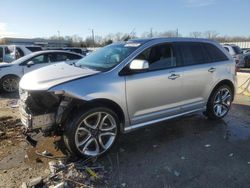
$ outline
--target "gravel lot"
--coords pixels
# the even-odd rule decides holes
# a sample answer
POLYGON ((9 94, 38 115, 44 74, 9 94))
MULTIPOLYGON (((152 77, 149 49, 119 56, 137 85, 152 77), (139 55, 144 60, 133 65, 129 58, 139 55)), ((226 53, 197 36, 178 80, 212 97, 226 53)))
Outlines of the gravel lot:
MULTIPOLYGON (((200 114, 155 125, 121 136, 117 144, 110 153, 99 159, 100 162, 108 172, 107 183, 104 187, 215 187, 250 187, 250 97, 237 95, 231 110, 227 117, 220 121, 210 121, 206 119, 200 114)), ((0 137, 0 187, 19 187, 23 181, 27 181, 32 178, 39 176, 45 177, 49 174, 48 165, 49 160, 35 156, 34 150, 42 151, 46 149, 56 156, 63 156, 63 154, 54 148, 52 138, 46 139, 39 137, 40 142, 36 148, 33 148, 27 144, 22 136, 18 119, 19 117, 18 108, 11 108, 15 107, 16 95, 8 96, 5 95, 0 97, 0 131, 3 126, 8 127, 8 133, 0 137), (6 124, 12 125, 9 128, 6 124)))

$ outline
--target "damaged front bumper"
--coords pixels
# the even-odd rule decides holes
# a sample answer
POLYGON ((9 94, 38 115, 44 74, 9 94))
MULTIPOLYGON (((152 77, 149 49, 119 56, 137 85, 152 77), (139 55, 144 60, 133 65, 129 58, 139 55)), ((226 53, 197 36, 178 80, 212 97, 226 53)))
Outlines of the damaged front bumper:
POLYGON ((32 115, 27 113, 22 109, 20 109, 20 111, 21 121, 25 128, 30 129, 28 130, 43 129, 47 129, 45 130, 51 129, 53 125, 54 125, 56 121, 55 120, 56 113, 52 113, 37 115, 32 115))
POLYGON ((19 93, 20 95, 19 108, 21 119, 21 121, 25 128, 29 130, 29 131, 34 130, 41 129, 45 131, 46 130, 50 130, 56 123, 56 119, 57 111, 60 105, 61 99, 60 97, 52 93, 43 91, 37 92, 29 92, 20 90, 19 93))

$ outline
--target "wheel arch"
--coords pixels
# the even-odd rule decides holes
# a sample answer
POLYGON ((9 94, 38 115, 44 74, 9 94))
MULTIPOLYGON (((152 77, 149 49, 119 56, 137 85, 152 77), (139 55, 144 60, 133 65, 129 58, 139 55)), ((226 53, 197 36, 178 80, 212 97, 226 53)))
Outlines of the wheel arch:
POLYGON ((209 95, 208 100, 208 102, 210 98, 214 91, 219 87, 223 85, 228 85, 231 89, 233 94, 232 101, 234 98, 235 94, 236 90, 235 92, 235 87, 232 81, 227 79, 223 80, 222 80, 215 85, 209 95))
POLYGON ((73 113, 78 110, 83 108, 87 110, 88 109, 90 109, 94 107, 105 107, 110 109, 114 111, 117 115, 121 123, 120 128, 121 131, 123 131, 125 123, 125 115, 123 110, 120 105, 113 101, 109 99, 101 98, 97 98, 99 99, 95 99, 88 101, 86 101, 78 99, 73 99, 72 103, 73 105, 71 112, 72 113, 73 113))
POLYGON ((3 76, 0 78, 0 80, 1 80, 9 76, 13 76, 18 78, 19 80, 20 78, 21 77, 15 74, 8 74, 3 76))

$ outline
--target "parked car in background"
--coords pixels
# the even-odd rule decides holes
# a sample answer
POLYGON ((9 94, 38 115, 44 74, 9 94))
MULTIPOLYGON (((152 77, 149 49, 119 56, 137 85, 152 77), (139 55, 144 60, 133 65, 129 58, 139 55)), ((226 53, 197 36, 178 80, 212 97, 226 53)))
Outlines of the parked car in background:
POLYGON ((61 50, 73 52, 86 56, 86 53, 90 51, 89 50, 75 47, 48 47, 50 48, 46 48, 46 50, 61 50))
POLYGON ((234 59, 236 63, 236 66, 239 67, 244 67, 244 56, 242 51, 240 47, 236 45, 232 44, 224 44, 223 46, 229 53, 234 59))
POLYGON ((250 53, 250 48, 241 48, 243 53, 243 54, 250 53))
POLYGON ((86 49, 82 49, 82 53, 85 57, 86 56, 93 52, 93 50, 86 49))
POLYGON ((3 62, 9 63, 31 53, 38 51, 40 51, 43 49, 39 46, 27 45, 0 45, 0 63, 3 62))
POLYGON ((39 68, 50 65, 53 63, 56 63, 64 61, 71 63, 82 58, 83 58, 83 56, 75 53, 62 51, 55 50, 53 51, 43 51, 35 52, 18 59, 11 63, 1 63, 0 66, 0 89, 1 89, 6 92, 14 92, 18 90, 18 84, 21 77, 28 72, 32 71, 39 68))
POLYGON ((244 55, 244 59, 245 63, 244 67, 250 68, 250 52, 245 54, 244 55))
POLYGON ((159 39, 130 40, 126 42, 115 43, 99 49, 74 64, 59 63, 53 66, 48 66, 24 75, 20 82, 20 110, 22 123, 30 132, 41 129, 45 132, 63 136, 65 144, 71 154, 87 157, 95 157, 106 153, 114 144, 118 137, 120 132, 128 132, 154 123, 200 112, 211 119, 221 119, 228 113, 235 94, 235 63, 232 57, 217 43, 212 40, 180 38, 157 38, 159 39))

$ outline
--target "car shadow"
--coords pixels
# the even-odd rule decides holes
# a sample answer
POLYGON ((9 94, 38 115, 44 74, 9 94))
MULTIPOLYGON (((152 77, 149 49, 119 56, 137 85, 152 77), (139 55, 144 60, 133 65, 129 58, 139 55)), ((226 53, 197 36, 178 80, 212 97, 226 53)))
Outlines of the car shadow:
POLYGON ((10 93, 0 92, 0 99, 19 99, 19 93, 18 92, 12 93, 10 93))

